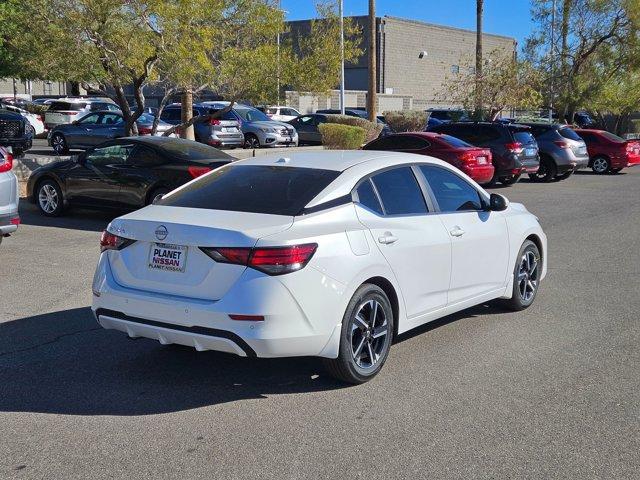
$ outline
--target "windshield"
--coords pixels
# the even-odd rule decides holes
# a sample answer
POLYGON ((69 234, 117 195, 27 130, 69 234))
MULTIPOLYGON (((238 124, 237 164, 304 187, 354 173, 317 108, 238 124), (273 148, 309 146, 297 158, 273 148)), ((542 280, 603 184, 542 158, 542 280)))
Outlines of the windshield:
POLYGON ((245 121, 251 122, 258 121, 272 121, 269 117, 262 112, 258 110, 253 108, 240 107, 235 107, 234 109, 237 114, 245 121))
POLYGON ((338 176, 340 172, 320 169, 254 165, 231 165, 223 167, 162 198, 158 203, 162 205, 182 207, 295 216, 321 191, 338 176))

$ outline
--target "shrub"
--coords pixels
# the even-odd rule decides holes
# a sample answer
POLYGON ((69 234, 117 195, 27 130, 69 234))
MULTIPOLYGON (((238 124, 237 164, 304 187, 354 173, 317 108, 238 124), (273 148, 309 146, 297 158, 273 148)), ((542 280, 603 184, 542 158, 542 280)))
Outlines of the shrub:
POLYGON ((427 121, 427 113, 423 111, 411 110, 407 110, 405 111, 392 111, 384 112, 385 121, 392 131, 399 133, 401 132, 424 131, 427 121))
POLYGON ((319 130, 322 135, 322 141, 324 148, 328 149, 351 150, 360 148, 365 141, 365 137, 366 133, 364 129, 360 127, 333 123, 325 123, 318 126, 319 130))
POLYGON ((339 124, 359 127, 365 129, 365 142, 367 143, 377 138, 380 134, 384 126, 385 125, 375 122, 375 123, 363 118, 354 116, 331 114, 330 115, 326 115, 328 123, 339 124))

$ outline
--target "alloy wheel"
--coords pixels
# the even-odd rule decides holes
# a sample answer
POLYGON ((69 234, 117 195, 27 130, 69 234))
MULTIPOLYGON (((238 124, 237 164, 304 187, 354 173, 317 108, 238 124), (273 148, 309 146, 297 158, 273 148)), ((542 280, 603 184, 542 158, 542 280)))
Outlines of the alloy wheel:
POLYGON ((60 135, 55 135, 52 139, 52 146, 55 152, 60 154, 64 152, 66 147, 65 146, 65 142, 64 138, 60 135))
POLYGON ((533 251, 526 251, 521 258, 517 276, 518 288, 521 299, 525 302, 530 302, 535 295, 538 285, 539 272, 537 259, 533 251))
POLYGON ((52 185, 47 183, 43 185, 40 189, 38 198, 40 208, 46 213, 50 214, 54 212, 58 207, 59 201, 58 194, 56 190, 52 185))
POLYGON ((592 168, 596 173, 604 173, 608 170, 609 166, 607 161, 605 158, 599 157, 595 159, 594 159, 593 163, 592 168))
POLYGON ((255 148, 260 148, 260 142, 258 138, 252 135, 247 137, 245 142, 248 148, 257 149, 255 148))
POLYGON ((383 306, 376 299, 371 299, 361 304, 358 308, 355 315, 351 318, 350 334, 351 353, 356 366, 365 371, 374 369, 379 360, 384 357, 386 349, 389 349, 390 337, 389 326, 383 306))

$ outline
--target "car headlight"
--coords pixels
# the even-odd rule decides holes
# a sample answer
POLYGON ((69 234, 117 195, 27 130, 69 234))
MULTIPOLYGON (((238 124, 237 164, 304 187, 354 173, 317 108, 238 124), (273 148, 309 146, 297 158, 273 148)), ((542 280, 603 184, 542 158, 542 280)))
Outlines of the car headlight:
POLYGON ((275 129, 271 127, 259 127, 260 130, 265 133, 275 133, 275 129))

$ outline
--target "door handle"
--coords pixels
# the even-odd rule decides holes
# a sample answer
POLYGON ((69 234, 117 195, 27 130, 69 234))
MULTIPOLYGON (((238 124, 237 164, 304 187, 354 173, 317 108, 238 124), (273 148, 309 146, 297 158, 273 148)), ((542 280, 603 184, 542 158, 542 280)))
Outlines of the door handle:
POLYGON ((391 244, 397 241, 399 239, 390 232, 385 232, 383 235, 378 238, 379 243, 384 244, 391 244))
POLYGON ((462 228, 456 225, 450 230, 450 234, 455 237, 461 237, 465 232, 462 228))

